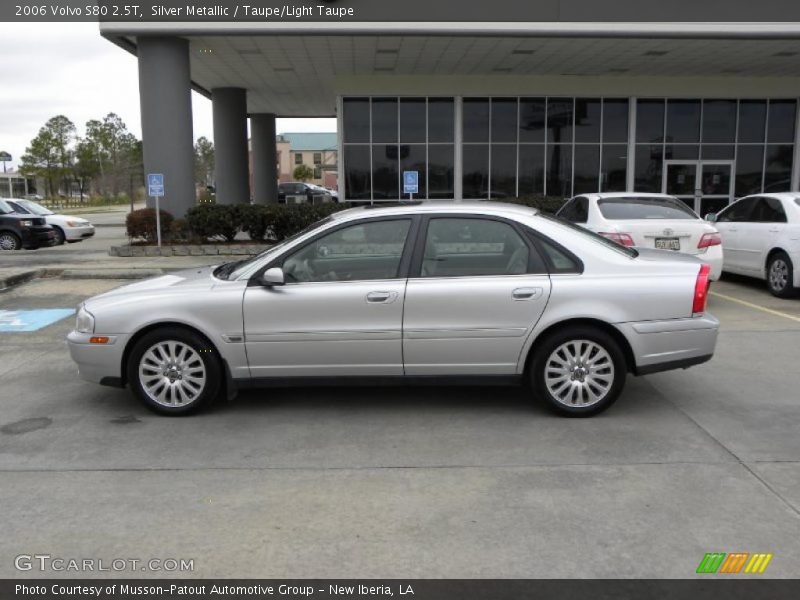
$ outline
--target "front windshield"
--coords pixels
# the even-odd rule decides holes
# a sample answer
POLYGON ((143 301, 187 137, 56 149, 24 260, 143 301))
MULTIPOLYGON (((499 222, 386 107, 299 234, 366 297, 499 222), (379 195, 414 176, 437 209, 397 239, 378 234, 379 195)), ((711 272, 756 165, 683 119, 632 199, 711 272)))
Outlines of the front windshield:
POLYGON ((53 212, 46 208, 34 202, 25 200, 26 201, 20 201, 17 203, 27 210, 37 215, 42 216, 55 214, 53 212))
POLYGON ((267 255, 277 251, 302 236, 332 221, 333 217, 329 216, 311 225, 265 250, 259 254, 249 258, 224 264, 218 267, 214 270, 213 275, 219 279, 228 280, 233 280, 238 278, 249 266, 265 257, 267 255))
POLYGON ((592 239, 616 251, 621 252, 632 258, 638 257, 639 253, 636 249, 624 246, 614 241, 594 232, 565 220, 558 217, 540 212, 538 216, 567 227, 574 231, 592 239))

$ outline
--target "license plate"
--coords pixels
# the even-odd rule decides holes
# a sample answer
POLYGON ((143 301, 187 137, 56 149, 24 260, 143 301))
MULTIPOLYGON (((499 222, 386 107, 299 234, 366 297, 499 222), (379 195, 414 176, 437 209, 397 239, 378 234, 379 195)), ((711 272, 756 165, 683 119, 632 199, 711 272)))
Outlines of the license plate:
POLYGON ((655 238, 655 249, 664 249, 678 251, 680 250, 680 242, 679 238, 655 238))

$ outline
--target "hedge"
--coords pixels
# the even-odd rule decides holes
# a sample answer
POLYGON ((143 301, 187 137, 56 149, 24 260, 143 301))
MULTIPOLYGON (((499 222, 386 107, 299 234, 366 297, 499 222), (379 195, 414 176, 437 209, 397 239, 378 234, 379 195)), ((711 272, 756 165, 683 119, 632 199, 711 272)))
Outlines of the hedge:
MULTIPOLYGON (((132 211, 126 217, 126 228, 128 237, 132 239, 142 239, 148 242, 152 242, 157 239, 156 216, 156 212, 154 208, 145 208, 132 211)), ((172 214, 164 210, 160 210, 160 227, 162 238, 166 238, 169 231, 170 231, 173 220, 172 214)))

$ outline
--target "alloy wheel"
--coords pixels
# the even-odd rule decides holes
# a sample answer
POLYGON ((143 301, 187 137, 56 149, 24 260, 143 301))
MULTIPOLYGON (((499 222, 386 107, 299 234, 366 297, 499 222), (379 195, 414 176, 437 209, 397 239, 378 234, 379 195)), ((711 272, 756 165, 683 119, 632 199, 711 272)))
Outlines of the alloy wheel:
POLYGON ((567 341, 557 347, 549 356, 545 365, 545 385, 554 399, 565 406, 574 407, 589 407, 601 401, 608 395, 614 382, 615 370, 614 363, 608 351, 594 341, 583 339, 567 341))
POLYGON ((143 390, 152 401, 162 406, 173 408, 186 406, 194 402, 201 394, 206 387, 207 379, 205 364, 197 351, 186 343, 174 340, 166 340, 154 344, 143 354, 139 364, 139 378, 143 390))
POLYGON ((16 250, 20 247, 16 238, 16 237, 9 233, 0 234, 0 249, 5 250, 16 250))
POLYGON ((779 292, 785 289, 789 280, 789 268, 786 262, 780 258, 776 258, 771 264, 769 274, 769 283, 772 289, 779 292))

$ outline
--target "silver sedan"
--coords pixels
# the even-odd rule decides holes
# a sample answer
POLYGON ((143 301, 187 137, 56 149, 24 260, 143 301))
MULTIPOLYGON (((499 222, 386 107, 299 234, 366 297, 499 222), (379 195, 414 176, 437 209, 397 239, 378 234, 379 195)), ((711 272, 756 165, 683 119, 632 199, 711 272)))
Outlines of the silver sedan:
POLYGON ((127 386, 150 408, 162 414, 184 415, 243 388, 272 385, 329 385, 368 380, 380 383, 419 383, 530 384, 531 394, 565 416, 589 416, 608 408, 621 393, 628 373, 637 375, 692 366, 710 360, 716 344, 718 321, 705 311, 709 268, 694 257, 663 250, 627 248, 591 232, 523 206, 488 203, 426 203, 340 211, 256 257, 215 267, 188 270, 129 285, 89 299, 79 307, 75 329, 68 336, 69 349, 83 379, 108 385, 127 386))

